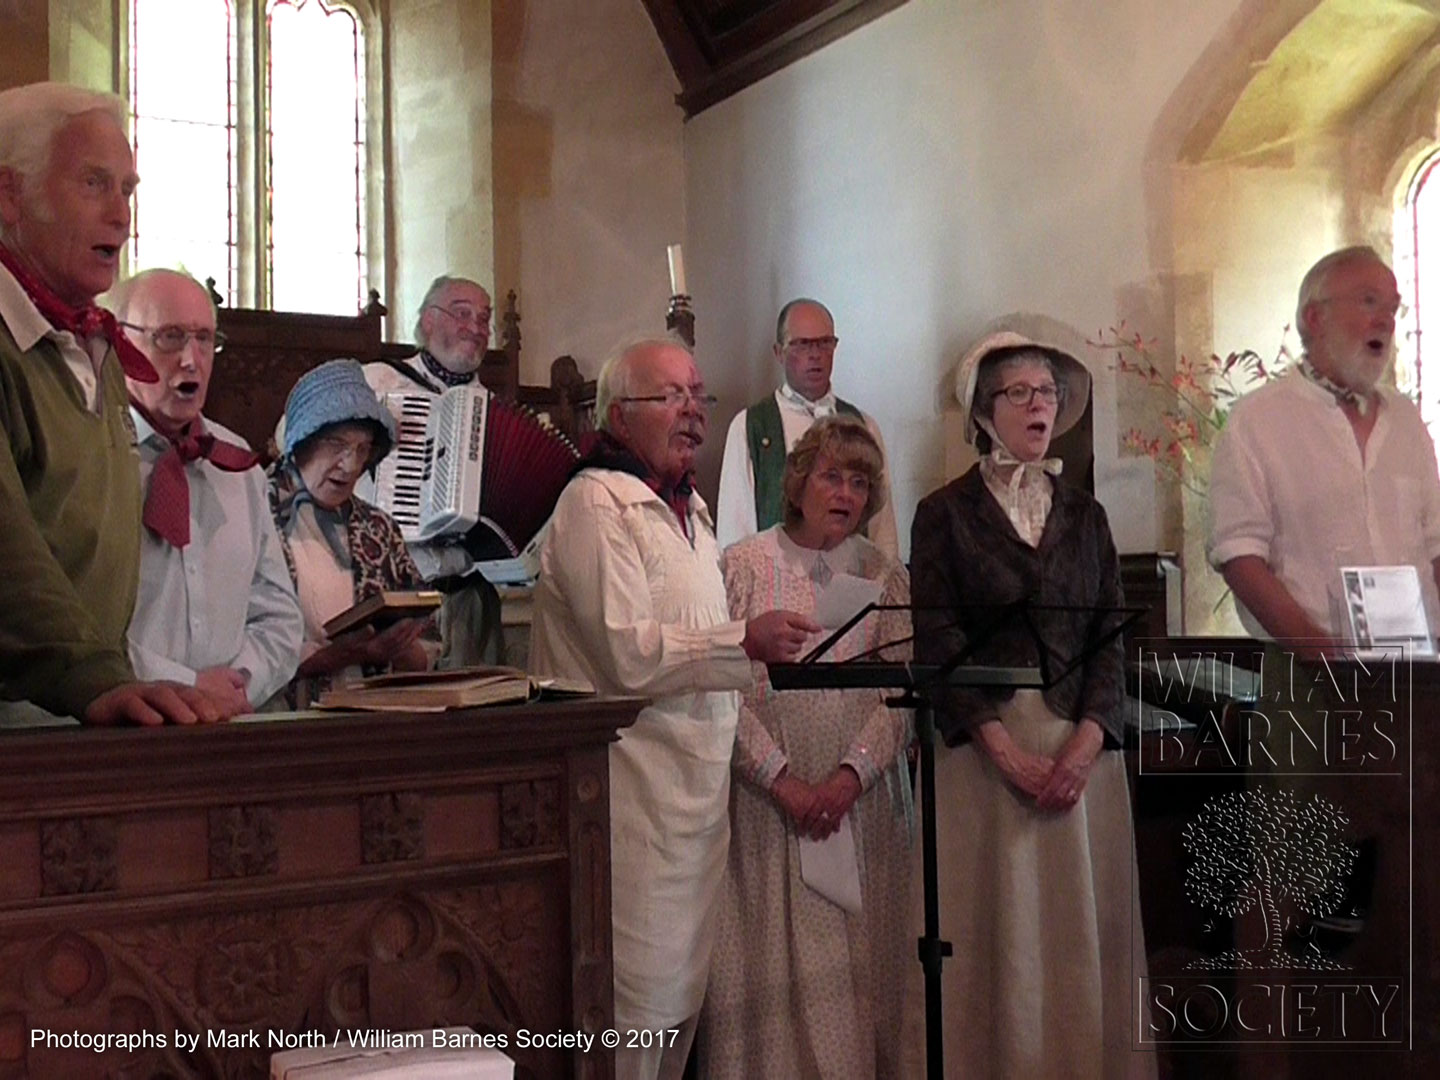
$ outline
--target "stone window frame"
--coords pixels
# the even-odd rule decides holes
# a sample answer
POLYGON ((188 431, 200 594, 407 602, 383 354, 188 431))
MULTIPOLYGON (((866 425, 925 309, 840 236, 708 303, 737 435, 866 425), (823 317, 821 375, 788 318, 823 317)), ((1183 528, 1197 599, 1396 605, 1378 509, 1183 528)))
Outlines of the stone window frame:
MULTIPOLYGON (((236 236, 238 268, 231 307, 267 308, 270 304, 267 258, 267 215, 263 195, 268 185, 268 152, 264 111, 264 81, 267 64, 266 0, 230 0, 236 31, 237 156, 236 161, 236 236)), ((368 287, 383 296, 389 293, 387 246, 390 238, 390 200, 386 182, 386 165, 389 155, 389 99, 388 48, 381 12, 381 0, 322 0, 327 9, 343 8, 352 14, 361 28, 364 44, 364 78, 366 145, 364 206, 366 237, 365 267, 368 287)), ((115 20, 117 84, 128 101, 131 82, 131 0, 120 0, 115 20)), ((127 267, 131 273, 147 267, 127 267)))

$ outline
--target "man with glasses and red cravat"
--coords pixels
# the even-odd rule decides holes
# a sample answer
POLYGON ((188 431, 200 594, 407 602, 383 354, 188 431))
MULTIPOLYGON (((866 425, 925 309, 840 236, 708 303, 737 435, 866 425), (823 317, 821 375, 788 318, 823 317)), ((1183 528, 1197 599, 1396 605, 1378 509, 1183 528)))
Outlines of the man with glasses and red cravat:
MULTIPOLYGON (((489 343, 492 305, 488 292, 472 280, 442 274, 432 282, 423 299, 413 333, 420 351, 405 360, 383 360, 363 365, 366 379, 378 396, 393 392, 439 395, 456 386, 480 386, 479 370, 489 343)), ((502 662, 505 658, 502 636, 500 600, 496 589, 481 575, 470 571, 476 560, 463 543, 407 543, 412 559, 428 583, 447 592, 440 616, 440 627, 444 645, 440 665, 450 667, 502 662)))
POLYGON ((69 715, 93 724, 213 722, 227 714, 193 686, 137 681, 127 657, 125 639, 136 597, 142 512, 133 428, 127 411, 125 375, 141 383, 158 379, 153 367, 94 298, 112 286, 130 226, 130 199, 138 179, 124 126, 127 107, 120 98, 61 84, 39 83, 0 92, 0 568, 0 724, 21 724, 69 715))
POLYGON ((128 636, 131 664, 142 678, 171 680, 200 688, 228 713, 252 712, 288 683, 298 664, 304 624, 269 507, 267 479, 244 440, 202 414, 217 348, 222 342, 208 290, 184 273, 148 270, 119 284, 107 297, 126 333, 159 374, 157 383, 126 380, 138 442, 143 498, 140 586, 128 636))
MULTIPOLYGON (((783 513, 783 476, 787 453, 817 419, 842 413, 862 419, 884 453, 884 443, 875 420, 833 393, 831 378, 837 341, 832 314, 818 301, 803 298, 790 301, 780 310, 773 352, 784 374, 780 389, 736 415, 729 426, 723 455, 716 511, 716 536, 722 549, 745 537, 780 523, 783 513)), ((866 528, 866 537, 892 557, 898 557, 898 535, 887 481, 884 503, 866 528)))

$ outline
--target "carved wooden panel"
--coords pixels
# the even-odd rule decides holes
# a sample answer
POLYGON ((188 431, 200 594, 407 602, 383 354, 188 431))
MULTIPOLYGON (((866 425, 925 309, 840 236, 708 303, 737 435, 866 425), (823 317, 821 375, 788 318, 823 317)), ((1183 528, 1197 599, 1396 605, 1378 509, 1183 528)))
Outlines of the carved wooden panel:
MULTIPOLYGON (((415 346, 381 341, 381 307, 352 317, 221 307, 217 312, 218 326, 228 341, 216 358, 204 413, 244 437, 258 451, 266 453, 292 387, 303 374, 329 359, 352 358, 364 363, 379 359, 402 360, 415 355, 415 346)), ((581 379, 573 360, 552 369, 550 387, 519 384, 520 333, 515 291, 509 291, 499 316, 500 348, 487 350, 480 369, 481 383, 501 397, 518 400, 550 418, 557 428, 573 438, 593 426, 594 382, 581 379)))
POLYGON ((274 874, 278 867, 278 850, 276 838, 276 814, 272 808, 261 806, 229 806, 210 809, 208 816, 209 877, 214 878, 235 878, 274 874))
POLYGON ((106 932, 65 932, 29 943, 0 946, 0 994, 11 1026, 23 1022, 25 1037, 20 1044, 0 1033, 0 1076, 138 1076, 265 1077, 269 1056, 286 1034, 319 1031, 365 1038, 373 1032, 419 1030, 456 1024, 507 1036, 522 1076, 562 1076, 565 1063, 558 1053, 514 1048, 516 1029, 559 1030, 569 1022, 551 988, 564 980, 563 957, 545 943, 564 937, 564 913, 543 881, 523 880, 424 895, 404 894, 375 901, 181 920, 160 926, 130 926, 106 932), (68 1044, 30 1045, 32 1031, 150 1034, 150 1045, 98 1053, 68 1044), (177 1031, 194 1040, 194 1047, 178 1045, 177 1031))
POLYGON ((683 89, 677 99, 689 117, 904 3, 906 0, 643 0, 683 89))
POLYGON ((456 1025, 508 1036, 519 1078, 610 1080, 612 1055, 515 1047, 516 1030, 599 1032, 613 1023, 609 874, 608 744, 641 703, 593 701, 420 716, 339 716, 316 721, 109 732, 53 731, 0 735, 0 834, 9 889, 0 897, 0 1080, 72 1080, 93 1077, 262 1079, 270 1054, 305 1032, 394 1031, 456 1025))
POLYGON ((362 856, 365 863, 372 864, 418 859, 424 856, 424 808, 420 797, 412 792, 363 796, 360 801, 362 830, 361 841, 362 856))
POLYGON ((117 882, 116 856, 117 840, 115 821, 101 818, 79 818, 43 822, 40 827, 41 841, 41 877, 43 895, 55 896, 101 892, 115 890, 117 882))
POLYGON ((508 849, 551 846, 560 841, 559 822, 560 817, 558 784, 554 781, 527 781, 503 785, 500 792, 501 806, 501 847, 508 849))
POLYGON ((381 323, 379 315, 332 316, 258 310, 219 308, 217 328, 225 334, 228 342, 215 361, 205 413, 244 437, 256 450, 264 450, 280 418, 290 389, 302 374, 329 359, 347 357, 366 362, 380 357, 381 323))

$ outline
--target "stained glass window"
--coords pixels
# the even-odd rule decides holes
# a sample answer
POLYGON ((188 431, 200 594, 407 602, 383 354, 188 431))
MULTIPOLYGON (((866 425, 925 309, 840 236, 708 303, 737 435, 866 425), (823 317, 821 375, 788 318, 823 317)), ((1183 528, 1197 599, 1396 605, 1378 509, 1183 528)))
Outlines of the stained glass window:
POLYGON ((364 28, 354 9, 338 0, 130 0, 130 83, 139 185, 131 240, 130 267, 181 266, 198 278, 214 277, 226 303, 349 315, 361 308, 367 292, 365 54, 364 28))
POLYGON ((201 280, 212 276, 229 302, 234 302, 238 264, 236 214, 237 101, 235 77, 235 18, 227 0, 132 0, 130 34, 130 91, 137 170, 143 179, 135 198, 130 254, 131 269, 159 266, 182 267, 201 280))
POLYGON ((268 272, 272 305, 278 309, 352 314, 363 306, 365 278, 364 131, 363 32, 354 15, 345 8, 318 0, 270 0, 268 7, 269 54, 267 103, 269 176, 268 272))
POLYGON ((1440 335, 1430 330, 1440 319, 1440 177, 1436 174, 1440 153, 1429 157, 1416 171, 1405 200, 1396 215, 1394 263, 1403 305, 1397 321, 1397 386, 1415 398, 1433 438, 1440 442, 1440 335))

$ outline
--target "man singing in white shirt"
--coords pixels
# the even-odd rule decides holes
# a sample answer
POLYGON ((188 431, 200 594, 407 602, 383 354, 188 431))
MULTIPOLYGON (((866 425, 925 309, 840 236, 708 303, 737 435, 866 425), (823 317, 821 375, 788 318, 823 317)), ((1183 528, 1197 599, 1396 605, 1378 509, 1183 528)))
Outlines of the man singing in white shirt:
POLYGON ((1432 634, 1440 627, 1440 487, 1433 444, 1414 403, 1379 381, 1389 363, 1400 299, 1394 275, 1372 248, 1351 246, 1323 257, 1305 276, 1298 295, 1297 326, 1305 350, 1299 365, 1237 402, 1216 448, 1211 469, 1211 522, 1207 555, 1234 592, 1242 621, 1250 632, 1295 645, 1322 646, 1345 639, 1339 570, 1342 565, 1415 565, 1432 634))

